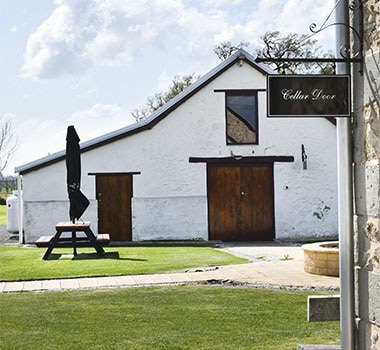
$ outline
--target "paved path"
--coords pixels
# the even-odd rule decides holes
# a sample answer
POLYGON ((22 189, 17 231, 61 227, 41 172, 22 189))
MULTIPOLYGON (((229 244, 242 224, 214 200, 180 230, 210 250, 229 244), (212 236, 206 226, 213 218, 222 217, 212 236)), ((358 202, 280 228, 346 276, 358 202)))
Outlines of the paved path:
POLYGON ((254 244, 236 244, 226 245, 224 249, 234 254, 249 258, 253 262, 245 264, 222 266, 217 268, 193 269, 188 272, 147 275, 139 275, 108 277, 80 278, 16 282, 0 282, 0 292, 38 291, 57 290, 69 290, 99 288, 113 288, 139 286, 161 285, 197 282, 203 282, 213 280, 226 281, 226 280, 265 286, 271 285, 280 286, 328 288, 335 289, 339 287, 339 278, 308 274, 303 271, 303 253, 301 247, 297 246, 282 245, 275 243, 266 244, 262 243, 254 244))

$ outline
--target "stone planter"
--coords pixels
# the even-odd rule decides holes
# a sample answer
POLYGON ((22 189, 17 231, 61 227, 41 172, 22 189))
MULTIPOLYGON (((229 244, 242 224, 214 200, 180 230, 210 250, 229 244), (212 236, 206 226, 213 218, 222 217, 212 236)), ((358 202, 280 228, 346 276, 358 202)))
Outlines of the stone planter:
POLYGON ((332 241, 330 242, 323 242, 308 244, 302 246, 304 253, 304 271, 308 273, 320 275, 332 276, 339 277, 339 241, 332 241))

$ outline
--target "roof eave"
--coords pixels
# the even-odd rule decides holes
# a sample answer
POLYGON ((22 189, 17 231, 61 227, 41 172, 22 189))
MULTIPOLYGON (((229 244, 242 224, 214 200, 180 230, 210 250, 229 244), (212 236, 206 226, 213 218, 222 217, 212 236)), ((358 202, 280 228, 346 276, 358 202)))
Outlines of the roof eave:
MULTIPOLYGON (((195 82, 158 109, 145 119, 139 122, 95 138, 80 144, 81 153, 88 151, 106 144, 120 139, 132 134, 145 130, 150 129, 166 116, 178 107, 197 92, 216 78, 239 60, 242 59, 264 75, 273 74, 273 70, 265 64, 255 62, 255 58, 243 49, 240 49, 207 73, 195 82)), ((65 151, 63 150, 15 168, 15 172, 21 175, 34 171, 65 159, 65 151)))

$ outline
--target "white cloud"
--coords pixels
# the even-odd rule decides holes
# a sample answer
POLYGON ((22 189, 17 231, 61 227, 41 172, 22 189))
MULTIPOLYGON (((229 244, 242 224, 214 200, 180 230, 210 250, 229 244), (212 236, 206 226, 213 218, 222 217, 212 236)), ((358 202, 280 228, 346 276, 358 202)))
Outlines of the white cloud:
POLYGON ((126 65, 131 62, 138 51, 148 44, 168 50, 175 50, 186 55, 191 54, 195 55, 203 52, 214 45, 222 28, 226 25, 227 19, 225 12, 213 9, 206 13, 202 13, 194 7, 184 5, 182 0, 144 0, 140 1, 126 0, 60 0, 56 2, 57 7, 49 17, 29 37, 26 48, 24 64, 21 69, 21 76, 27 78, 54 78, 63 74, 77 74, 94 65, 126 65))
MULTIPOLYGON (((158 92, 159 91, 167 90, 170 85, 172 81, 173 77, 172 75, 168 74, 168 72, 164 71, 163 73, 162 71, 158 77, 157 88, 158 92)), ((181 73, 177 73, 180 75, 181 75, 181 73)))
POLYGON ((115 116, 119 116, 122 111, 121 107, 115 104, 96 104, 88 109, 83 110, 79 111, 73 113, 68 120, 70 122, 76 122, 85 120, 87 122, 91 122, 99 118, 103 119, 104 121, 115 116))
MULTIPOLYGON (((13 162, 7 170, 7 173, 12 173, 14 165, 20 166, 34 160, 64 149, 65 147, 67 126, 74 125, 82 142, 86 141, 128 125, 135 122, 124 109, 116 104, 96 104, 86 109, 76 111, 66 118, 42 120, 36 118, 32 118, 25 120, 15 120, 18 132, 19 146, 13 162), (31 156, 31 149, 33 151, 31 156)), ((5 113, 2 117, 14 117, 13 113, 5 113)))
POLYGON ((16 114, 9 112, 5 112, 1 114, 0 115, 0 121, 2 121, 13 120, 16 116, 16 114))
MULTIPOLYGON (((262 0, 254 3, 242 0, 234 0, 234 13, 228 10, 230 4, 226 1, 207 0, 204 7, 195 5, 194 1, 175 0, 56 0, 56 8, 28 39, 24 64, 21 70, 21 76, 27 78, 54 78, 66 74, 80 74, 95 65, 111 65, 122 66, 130 64, 138 53, 147 46, 159 48, 183 58, 201 60, 212 55, 212 48, 221 41, 229 40, 235 42, 248 40, 253 48, 259 44, 259 37, 267 31, 276 30, 290 32, 307 33, 309 25, 313 22, 322 22, 329 9, 333 7, 334 0, 289 0, 285 1, 271 0, 262 0), (236 19, 236 6, 242 6, 244 12, 236 19)), ((331 32, 320 36, 325 43, 330 44, 326 38, 331 37, 331 32)))
POLYGON ((66 124, 75 126, 79 134, 82 141, 88 140, 128 125, 134 122, 134 120, 130 115, 130 113, 125 110, 120 106, 116 104, 96 104, 89 108, 75 112, 67 119, 66 124))
POLYGON ((82 92, 78 95, 78 98, 82 99, 86 99, 92 97, 97 91, 96 89, 92 88, 89 89, 82 92))
POLYGON ((127 48, 121 51, 121 47, 123 47, 123 40, 121 36, 115 33, 109 32, 103 32, 98 34, 94 40, 87 45, 86 55, 90 56, 96 62, 100 62, 107 65, 125 65, 129 63, 133 60, 133 52, 129 52, 127 48))
MULTIPOLYGON (((296 32, 308 34, 313 34, 309 30, 309 26, 313 23, 320 27, 331 11, 333 9, 335 1, 333 0, 310 0, 304 1, 288 0, 278 18, 280 25, 279 30, 285 30, 289 32, 296 32), (295 20, 289 20, 291 19, 297 19, 295 20)), ((332 27, 313 37, 321 42, 320 43, 331 48, 335 48, 335 27, 332 27)), ((334 14, 331 19, 333 23, 334 19, 334 14)))
MULTIPOLYGON (((81 49, 77 43, 81 33, 77 30, 77 24, 75 24, 75 15, 72 8, 67 5, 62 4, 57 8, 47 20, 43 22, 33 34, 28 39, 25 55, 25 62, 21 70, 21 77, 33 78, 37 77, 44 78, 50 78, 68 72, 75 72, 84 68, 88 60, 86 57, 82 57, 81 49)), ((83 27, 84 33, 87 28, 83 27)))
MULTIPOLYGON (((245 37, 249 41, 255 46, 260 45, 259 37, 267 31, 280 31, 286 33, 311 34, 309 27, 313 22, 321 24, 327 16, 334 6, 334 0, 305 0, 301 1, 295 0, 280 1, 276 0, 261 0, 256 10, 249 14, 249 19, 246 24, 241 26, 240 29, 245 37)), ((333 38, 334 34, 334 28, 330 28, 329 30, 314 37, 327 47, 332 47, 333 38)))
POLYGON ((48 120, 44 120, 36 118, 31 118, 26 120, 15 120, 15 124, 17 131, 18 143, 18 147, 13 159, 5 171, 10 174, 13 173, 15 166, 19 166, 58 151, 65 148, 66 129, 63 121, 50 119, 48 120))
POLYGON ((246 0, 204 0, 204 4, 209 7, 212 8, 221 8, 225 6, 235 6, 240 4, 246 0))

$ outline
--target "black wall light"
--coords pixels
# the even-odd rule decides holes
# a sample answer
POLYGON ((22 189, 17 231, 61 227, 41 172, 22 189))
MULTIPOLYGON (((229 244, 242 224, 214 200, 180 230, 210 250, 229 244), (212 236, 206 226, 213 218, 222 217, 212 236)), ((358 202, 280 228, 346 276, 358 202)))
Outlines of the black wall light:
POLYGON ((307 155, 305 151, 305 147, 304 144, 301 144, 301 159, 302 157, 303 170, 306 170, 307 168, 307 155))

